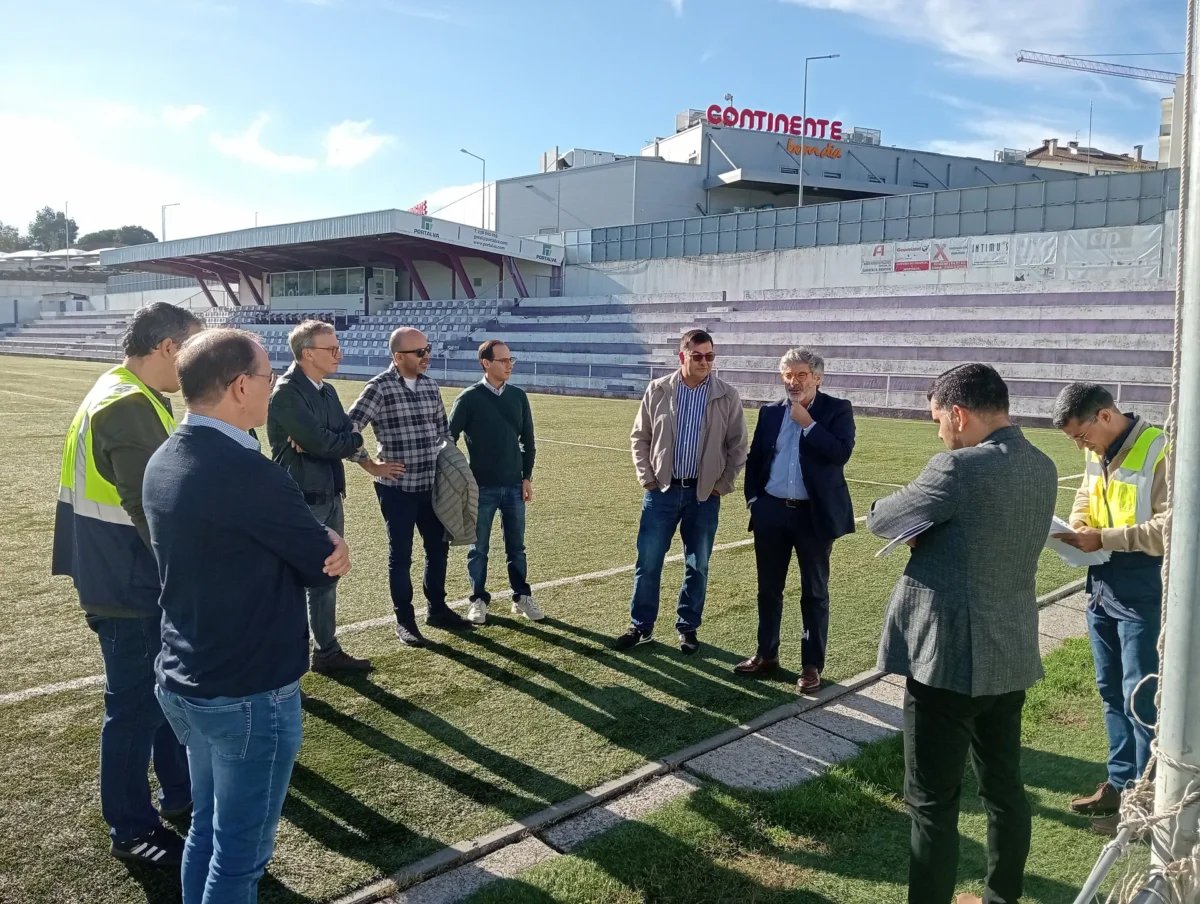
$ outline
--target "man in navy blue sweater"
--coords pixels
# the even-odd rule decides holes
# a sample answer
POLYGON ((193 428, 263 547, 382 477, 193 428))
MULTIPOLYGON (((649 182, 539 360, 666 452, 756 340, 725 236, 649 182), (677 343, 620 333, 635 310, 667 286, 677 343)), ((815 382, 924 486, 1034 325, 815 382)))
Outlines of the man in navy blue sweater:
POLYGON ((264 424, 274 377, 266 351, 249 332, 211 329, 185 344, 176 362, 187 413, 175 434, 152 455, 145 474, 142 499, 162 583, 162 650, 156 663, 157 695, 169 723, 187 748, 195 806, 182 864, 183 904, 247 904, 256 900, 258 882, 272 854, 277 826, 301 737, 299 680, 308 668, 308 632, 305 588, 332 584, 351 567, 345 541, 314 518, 294 480, 262 454, 249 429, 264 424))

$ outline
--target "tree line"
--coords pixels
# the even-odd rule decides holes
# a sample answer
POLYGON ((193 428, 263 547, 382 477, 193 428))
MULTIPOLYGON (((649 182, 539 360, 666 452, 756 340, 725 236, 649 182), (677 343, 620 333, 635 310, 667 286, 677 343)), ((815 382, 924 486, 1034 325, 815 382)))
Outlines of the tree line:
POLYGON ((39 210, 23 234, 18 226, 0 223, 0 252, 12 252, 33 249, 47 252, 60 250, 68 246, 86 251, 121 245, 134 245, 154 242, 158 240, 154 233, 140 226, 127 226, 96 231, 79 236, 76 220, 66 217, 65 213, 47 206, 39 210))

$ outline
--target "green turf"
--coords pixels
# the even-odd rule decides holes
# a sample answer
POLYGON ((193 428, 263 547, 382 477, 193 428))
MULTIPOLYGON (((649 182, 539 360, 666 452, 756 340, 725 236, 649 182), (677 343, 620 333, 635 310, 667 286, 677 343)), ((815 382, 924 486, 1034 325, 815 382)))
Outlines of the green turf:
MULTIPOLYGON (((535 904, 539 902, 606 904, 651 901, 667 904, 718 902, 877 904, 905 901, 909 822, 902 805, 903 760, 901 740, 896 738, 866 746, 858 757, 799 787, 776 793, 735 792, 708 781, 692 796, 671 804, 642 821, 623 825, 556 859, 469 897, 468 904, 535 904)), ((1025 714, 1023 768, 1034 814, 1033 846, 1025 879, 1028 904, 1070 904, 1104 842, 1088 832, 1086 820, 1068 813, 1069 798, 1103 778, 1106 743, 1087 642, 1075 639, 1046 659, 1047 679, 1030 692, 1025 714)), ((986 864, 986 823, 971 776, 964 794, 959 890, 981 893, 986 864)))
MULTIPOLYGON (((430 630, 435 646, 422 652, 400 648, 387 628, 378 628, 345 638, 347 650, 372 657, 379 668, 369 680, 344 684, 308 675, 305 738, 263 901, 325 900, 394 870, 444 845, 489 830, 792 699, 792 682, 747 685, 733 680, 729 666, 754 650, 756 611, 753 548, 742 546, 714 553, 700 656, 686 658, 666 642, 628 655, 609 652, 605 641, 626 626, 631 572, 539 592, 548 620, 538 626, 510 619, 501 605, 487 627, 461 638, 430 630)), ((49 576, 49 554, 62 434, 102 365, 9 358, 0 403, 0 516, 8 527, 0 538, 0 586, 8 615, 0 627, 0 694, 101 672, 101 661, 68 579, 49 576)), ((0 706, 0 901, 22 904, 51 900, 126 901, 163 893, 162 881, 127 871, 109 858, 97 797, 96 764, 102 698, 92 689, 0 706), (35 825, 42 856, 33 859, 18 841, 35 825)), ((626 447, 636 402, 533 395, 534 420, 541 443, 527 535, 532 582, 632 565, 640 494, 626 447)), ((834 546, 828 679, 843 679, 872 665, 886 596, 904 564, 906 554, 875 560, 881 541, 860 532, 834 546)), ((384 529, 367 476, 350 467, 346 533, 355 567, 339 589, 339 622, 345 624, 389 615, 384 529)), ((848 478, 893 483, 909 480, 940 446, 932 424, 863 418, 848 478)), ((1052 431, 1030 431, 1066 475, 1079 472, 1080 457, 1066 438, 1052 431)), ((718 544, 748 539, 740 490, 725 502, 718 544)), ((669 641, 672 602, 683 569, 675 563, 664 570, 664 616, 658 636, 669 641)), ((1078 575, 1047 554, 1038 581, 1043 593, 1078 575)), ((786 616, 783 643, 785 665, 798 659, 799 616, 793 599, 786 616)), ((450 554, 450 598, 466 596, 465 549, 450 554)), ((857 513, 890 488, 852 482, 857 513)), ((361 383, 337 383, 346 404, 356 396, 361 383)), ((1071 493, 1061 492, 1060 512, 1069 508, 1071 493)))

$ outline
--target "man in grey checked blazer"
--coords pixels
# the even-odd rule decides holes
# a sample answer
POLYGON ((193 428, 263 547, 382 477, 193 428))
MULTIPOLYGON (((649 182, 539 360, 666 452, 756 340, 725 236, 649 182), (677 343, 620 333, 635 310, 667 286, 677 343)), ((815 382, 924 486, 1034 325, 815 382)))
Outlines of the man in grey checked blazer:
MULTIPOLYGON (((1056 466, 1009 421, 1007 387, 995 370, 983 364, 967 364, 940 375, 929 392, 931 414, 949 451, 935 456, 912 484, 872 505, 867 528, 879 537, 892 538, 925 521, 933 525, 914 539, 910 560, 890 599, 883 628, 878 668, 908 678, 904 705, 905 797, 912 819, 909 894, 911 904, 947 904, 954 893, 958 856, 958 816, 963 770, 969 752, 988 816, 989 858, 984 904, 1013 904, 1022 894, 1024 868, 1030 845, 1031 819, 1020 771, 1021 716, 1026 690, 1043 676, 1039 651, 1035 575, 1057 500, 1056 466)), ((962 894, 963 904, 981 899, 962 894)))

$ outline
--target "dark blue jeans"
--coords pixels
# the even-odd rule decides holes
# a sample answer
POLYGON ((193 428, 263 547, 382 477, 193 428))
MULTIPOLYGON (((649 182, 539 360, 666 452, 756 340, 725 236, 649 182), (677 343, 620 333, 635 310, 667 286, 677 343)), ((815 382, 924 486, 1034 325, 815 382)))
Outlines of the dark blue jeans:
POLYGON ((277 828, 296 756, 301 746, 302 722, 299 682, 294 682, 279 689, 245 697, 192 698, 180 696, 157 686, 156 692, 172 728, 187 748, 193 781, 195 807, 184 851, 182 869, 183 904, 254 904, 257 900, 257 885, 273 853, 277 828))
POLYGON ((531 595, 531 589, 527 580, 527 560, 524 542, 525 530, 525 504, 522 498, 522 484, 505 486, 479 486, 479 493, 476 542, 467 550, 467 569, 472 588, 472 597, 490 604, 491 597, 486 588, 491 534, 495 515, 499 510, 506 556, 509 583, 514 595, 531 595))
MULTIPOLYGON (((1115 618, 1100 603, 1094 602, 1088 608, 1088 623, 1098 689, 1103 702, 1109 746, 1108 770, 1110 783, 1120 791, 1141 776, 1149 760, 1152 733, 1133 720, 1133 689, 1145 676, 1159 672, 1157 644, 1160 628, 1160 611, 1157 606, 1149 607, 1141 621, 1115 618)), ((1157 717, 1154 704, 1155 684, 1149 681, 1136 696, 1137 714, 1145 723, 1153 725, 1157 717)))
POLYGON ((676 629, 680 632, 696 631, 701 625, 706 593, 709 562, 719 521, 720 497, 713 496, 702 502, 697 500, 695 488, 673 486, 664 491, 651 490, 644 493, 637 545, 637 559, 631 608, 631 624, 644 634, 652 631, 659 612, 661 576, 665 557, 678 528, 683 545, 685 572, 677 607, 676 629))
POLYGON ((424 548, 423 591, 431 613, 446 606, 445 585, 449 547, 444 528, 433 510, 432 491, 410 492, 376 482, 374 486, 385 522, 389 545, 389 586, 396 618, 399 623, 412 625, 415 621, 411 572, 414 528, 420 533, 424 548))
POLYGON ((184 808, 192 796, 186 753, 167 724, 155 695, 154 662, 162 647, 159 619, 153 618, 119 618, 88 616, 88 624, 98 636, 105 668, 105 713, 101 732, 100 789, 102 813, 114 841, 125 843, 162 825, 152 802, 147 773, 152 759, 160 786, 159 801, 164 809, 184 808))

